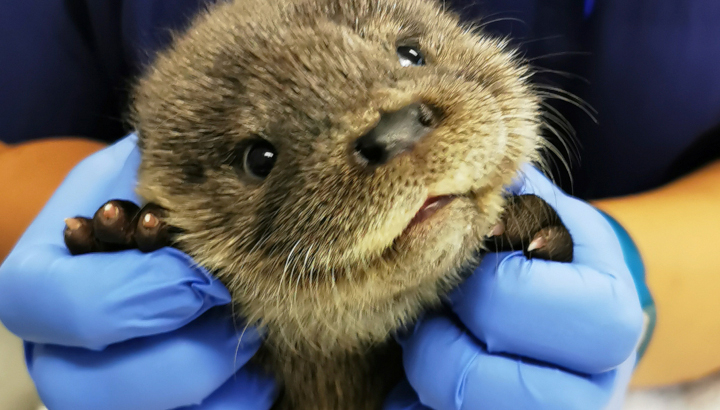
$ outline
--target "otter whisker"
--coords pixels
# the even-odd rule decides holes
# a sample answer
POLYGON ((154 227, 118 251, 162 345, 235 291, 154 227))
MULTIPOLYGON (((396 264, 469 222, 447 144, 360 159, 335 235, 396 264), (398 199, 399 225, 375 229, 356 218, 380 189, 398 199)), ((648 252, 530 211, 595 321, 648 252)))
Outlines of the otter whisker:
POLYGON ((572 56, 589 56, 593 55, 589 52, 575 51, 566 51, 562 52, 549 53, 523 60, 527 63, 531 63, 538 60, 557 57, 572 56))
POLYGON ((285 278, 287 275, 289 263, 292 257, 293 253, 302 240, 300 239, 299 238, 293 247, 290 251, 286 259, 283 270, 279 282, 281 284, 285 282, 285 278))
POLYGON ((550 131, 555 135, 564 148, 569 160, 573 159, 578 160, 579 158, 579 149, 574 142, 574 138, 569 133, 575 131, 567 129, 570 126, 564 123, 552 113, 544 112, 543 115, 545 121, 542 122, 541 127, 550 131))
POLYGON ((568 142, 573 144, 576 153, 578 152, 580 143, 577 139, 577 134, 575 129, 569 121, 561 112, 546 101, 542 101, 541 105, 546 111, 542 112, 543 117, 547 117, 548 115, 552 115, 553 120, 567 130, 567 134, 568 142))
POLYGON ((580 104, 584 106, 589 110, 596 114, 597 112, 591 105, 578 96, 573 93, 568 91, 548 84, 536 83, 535 88, 553 93, 555 95, 560 95, 565 96, 572 99, 580 104))
POLYGON ((523 20, 518 18, 512 17, 502 17, 489 20, 477 21, 476 26, 478 30, 473 31, 483 30, 489 25, 494 23, 501 22, 516 22, 524 25, 528 24, 523 20))
MULTIPOLYGON (((299 258, 295 258, 293 264, 293 268, 291 272, 290 278, 294 276, 296 277, 293 294, 293 302, 297 302, 297 296, 299 292, 301 281, 304 277, 305 274, 304 269, 304 262, 299 272, 296 272, 296 266, 299 258)), ((306 255, 307 258, 307 252, 306 255)))
POLYGON ((551 35, 547 36, 534 38, 531 39, 518 42, 518 46, 523 46, 531 44, 537 42, 544 42, 550 40, 560 39, 564 36, 558 35, 551 35))
POLYGON ((555 74, 562 77, 570 79, 575 79, 587 84, 590 84, 590 80, 580 75, 565 71, 546 68, 538 65, 533 65, 532 71, 534 76, 537 74, 555 74))
POLYGON ((596 117, 597 111, 588 103, 571 93, 549 86, 538 84, 534 85, 538 89, 537 96, 563 101, 568 103, 577 107, 587 114, 590 119, 594 122, 598 122, 596 117))
MULTIPOLYGON (((235 351, 233 362, 233 369, 234 369, 238 368, 237 363, 238 354, 242 343, 242 339, 244 335, 249 328, 251 323, 250 320, 246 320, 245 326, 243 326, 243 328, 238 338, 238 340, 235 351)), ((233 319, 233 323, 235 327, 236 331, 237 331, 237 322, 233 319)), ((233 313, 233 317, 238 317, 234 315, 233 313)))
MULTIPOLYGON (((565 158, 557 147, 548 140, 542 140, 541 145, 550 152, 554 154, 556 158, 560 160, 564 167, 568 175, 572 181, 572 176, 570 164, 565 158)), ((559 141, 568 149, 567 145, 564 143, 559 131, 547 123, 545 123, 544 127, 550 130, 553 134, 557 136, 559 141)))
MULTIPOLYGON (((306 273, 306 265, 314 244, 311 244, 309 248, 307 249, 303 263, 301 270, 302 277, 304 277, 306 273)), ((313 273, 311 271, 308 276, 309 276, 313 273)), ((310 278, 310 283, 312 283, 312 281, 310 278)))
POLYGON ((560 94, 555 93, 549 90, 545 90, 543 91, 539 90, 536 92, 539 97, 547 98, 546 99, 563 101, 572 105, 582 110, 594 121, 596 121, 595 114, 596 114, 592 108, 588 106, 586 108, 585 102, 576 100, 574 98, 560 94))

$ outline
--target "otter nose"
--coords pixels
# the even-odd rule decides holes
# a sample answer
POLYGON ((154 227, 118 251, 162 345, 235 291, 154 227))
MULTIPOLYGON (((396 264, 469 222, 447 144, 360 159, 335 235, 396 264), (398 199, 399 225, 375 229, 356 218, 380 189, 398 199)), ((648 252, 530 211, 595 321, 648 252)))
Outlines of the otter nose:
POLYGON ((412 150, 415 144, 432 130, 433 120, 433 112, 431 108, 418 102, 404 107, 397 111, 383 113, 379 121, 373 129, 355 141, 355 151, 366 161, 369 166, 378 166, 384 164, 394 157, 404 152, 412 150))

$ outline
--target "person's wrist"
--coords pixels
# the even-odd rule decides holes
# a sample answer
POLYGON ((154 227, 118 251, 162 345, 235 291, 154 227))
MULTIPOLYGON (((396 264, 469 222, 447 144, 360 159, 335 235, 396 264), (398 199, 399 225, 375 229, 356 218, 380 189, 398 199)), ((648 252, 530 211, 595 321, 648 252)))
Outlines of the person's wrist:
POLYGON ((643 331, 637 349, 637 363, 641 360, 648 346, 653 334, 656 322, 656 310, 654 301, 645 280, 645 267, 640 253, 637 246, 628 232, 617 220, 603 210, 596 208, 611 226, 620 243, 622 249, 624 260, 632 276, 641 304, 643 312, 643 331))

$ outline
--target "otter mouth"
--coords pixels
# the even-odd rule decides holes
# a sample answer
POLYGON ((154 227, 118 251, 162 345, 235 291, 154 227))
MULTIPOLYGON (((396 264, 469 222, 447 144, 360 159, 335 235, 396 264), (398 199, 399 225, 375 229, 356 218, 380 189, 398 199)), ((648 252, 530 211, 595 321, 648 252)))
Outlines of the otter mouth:
POLYGON ((458 197, 455 195, 445 195, 441 196, 435 196, 427 198, 426 200, 405 229, 405 231, 425 221, 431 217, 441 209, 448 205, 458 197))

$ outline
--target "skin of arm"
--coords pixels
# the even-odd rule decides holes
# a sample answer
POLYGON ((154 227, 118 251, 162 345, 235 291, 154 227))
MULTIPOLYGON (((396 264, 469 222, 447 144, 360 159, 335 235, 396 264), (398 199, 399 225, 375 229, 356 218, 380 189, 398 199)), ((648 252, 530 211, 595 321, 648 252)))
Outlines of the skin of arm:
POLYGON ((7 256, 14 245, 72 168, 84 158, 106 146, 105 144, 79 138, 54 138, 33 141, 19 144, 4 144, 0 141, 0 216, 0 263, 7 256))
POLYGON ((643 358, 638 364, 631 386, 636 387, 660 386, 690 381, 720 370, 720 351, 716 342, 720 339, 720 282, 717 248, 720 243, 720 161, 716 161, 692 173, 657 189, 635 195, 594 201, 593 205, 615 218, 628 232, 642 255, 647 283, 655 302, 658 318, 653 337, 643 358))

